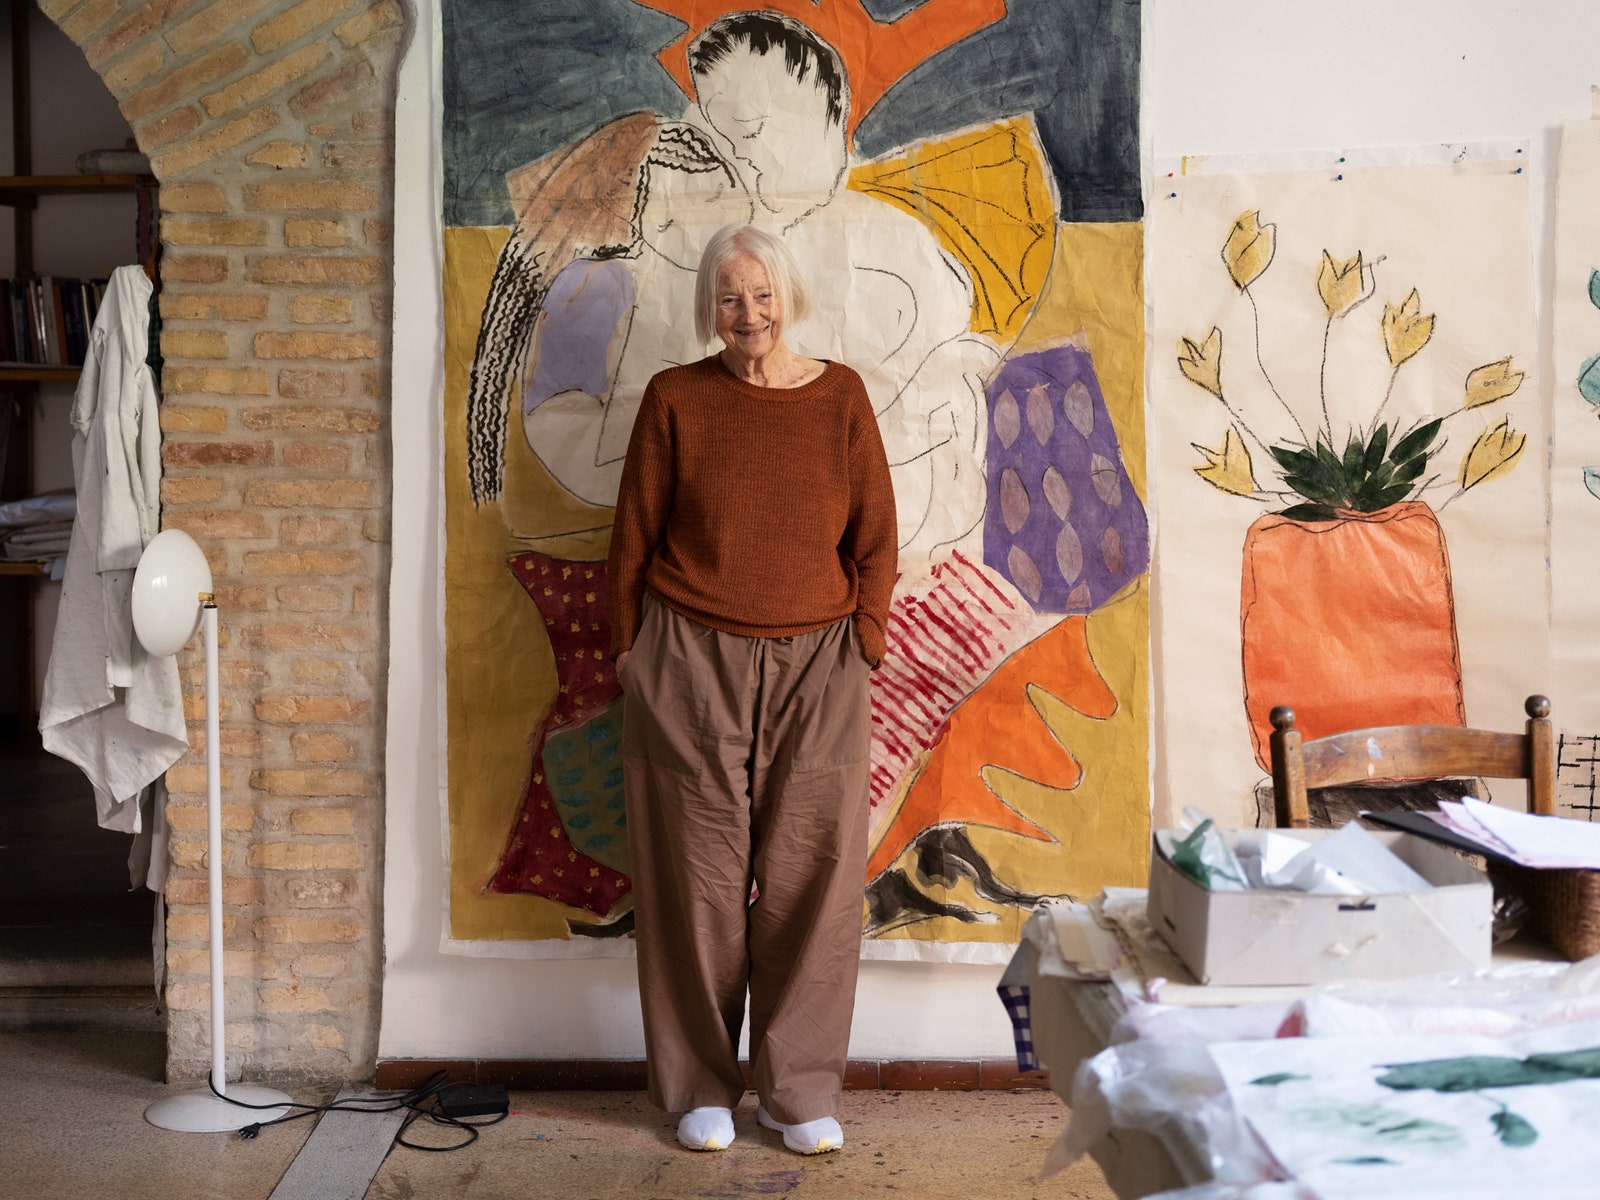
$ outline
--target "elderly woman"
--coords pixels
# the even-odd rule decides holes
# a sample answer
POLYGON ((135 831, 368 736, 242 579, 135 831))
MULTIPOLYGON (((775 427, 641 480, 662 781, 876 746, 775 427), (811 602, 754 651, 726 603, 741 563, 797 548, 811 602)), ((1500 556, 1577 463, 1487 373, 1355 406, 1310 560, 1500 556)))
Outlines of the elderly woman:
POLYGON ((737 1050, 749 990, 750 1056, 761 1121, 800 1154, 838 1149, 844 1138, 834 1114, 842 1084, 857 974, 867 831, 869 746, 868 670, 880 663, 896 566, 896 518, 887 460, 861 377, 841 363, 804 358, 784 343, 785 326, 807 314, 807 294, 790 254, 778 238, 750 226, 729 226, 712 236, 700 260, 695 297, 695 326, 703 343, 720 338, 721 353, 655 374, 644 394, 629 444, 617 504, 608 566, 613 646, 625 695, 625 790, 651 1100, 681 1113, 678 1140, 691 1149, 723 1149, 734 1139, 733 1111, 744 1091, 737 1050))

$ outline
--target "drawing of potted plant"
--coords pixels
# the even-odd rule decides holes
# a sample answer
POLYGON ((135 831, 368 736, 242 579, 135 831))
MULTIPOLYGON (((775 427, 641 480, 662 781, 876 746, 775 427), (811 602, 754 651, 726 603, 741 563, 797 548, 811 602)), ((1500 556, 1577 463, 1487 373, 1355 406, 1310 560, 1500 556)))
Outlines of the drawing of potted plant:
POLYGON ((1385 303, 1376 331, 1389 364, 1388 386, 1363 423, 1337 428, 1327 400, 1331 334, 1376 294, 1376 265, 1361 252, 1342 260, 1324 250, 1314 280, 1325 315, 1317 395, 1291 404, 1272 380, 1261 357, 1260 310, 1252 288, 1276 257, 1276 227, 1249 210, 1232 223, 1220 255, 1235 289, 1252 305, 1256 369, 1296 433, 1269 445, 1244 421, 1224 384, 1222 331, 1216 326, 1201 340, 1180 339, 1178 365, 1184 377, 1214 397, 1229 417, 1218 446, 1194 445, 1205 460, 1193 470, 1213 488, 1269 507, 1249 528, 1243 550, 1241 617, 1245 703, 1258 765, 1268 770, 1269 709, 1289 703, 1308 738, 1360 727, 1398 723, 1465 724, 1450 568, 1445 537, 1435 514, 1464 492, 1509 473, 1522 454, 1526 437, 1503 419, 1478 434, 1450 476, 1437 467, 1449 442, 1445 429, 1460 415, 1506 400, 1525 378, 1507 356, 1470 370, 1458 401, 1442 415, 1407 423, 1384 416, 1400 372, 1432 339, 1435 323, 1414 288, 1397 304, 1385 303))

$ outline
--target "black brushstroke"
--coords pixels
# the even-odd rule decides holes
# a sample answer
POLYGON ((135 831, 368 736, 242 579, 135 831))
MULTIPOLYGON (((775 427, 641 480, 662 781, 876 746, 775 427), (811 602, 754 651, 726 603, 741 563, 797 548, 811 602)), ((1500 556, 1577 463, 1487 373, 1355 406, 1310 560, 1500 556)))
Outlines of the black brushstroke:
POLYGON ((633 936, 635 923, 635 912, 631 908, 615 920, 599 924, 595 924, 569 919, 567 922, 569 934, 574 937, 585 937, 593 939, 614 939, 633 936))
POLYGON ((978 896, 990 902, 1031 908, 1049 897, 1015 888, 999 879, 987 861, 972 843, 963 825, 929 827, 915 840, 917 872, 924 881, 946 888, 952 887, 962 879, 970 879, 978 896))

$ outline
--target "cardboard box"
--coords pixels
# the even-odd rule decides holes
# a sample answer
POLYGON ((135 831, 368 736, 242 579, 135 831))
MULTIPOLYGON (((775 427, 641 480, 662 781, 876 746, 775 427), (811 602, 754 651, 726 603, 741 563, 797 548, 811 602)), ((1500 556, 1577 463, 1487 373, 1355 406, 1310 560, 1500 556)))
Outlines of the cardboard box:
MULTIPOLYGON (((1489 967, 1491 953, 1492 888, 1485 875, 1448 850, 1404 833, 1379 832, 1373 835, 1435 886, 1426 890, 1367 896, 1331 895, 1268 891, 1209 891, 1176 867, 1153 844, 1148 899, 1149 921, 1202 983, 1227 985, 1295 985, 1353 978, 1392 979, 1437 972, 1474 970, 1489 967)), ((1332 830, 1277 830, 1309 842, 1331 835, 1332 830)))

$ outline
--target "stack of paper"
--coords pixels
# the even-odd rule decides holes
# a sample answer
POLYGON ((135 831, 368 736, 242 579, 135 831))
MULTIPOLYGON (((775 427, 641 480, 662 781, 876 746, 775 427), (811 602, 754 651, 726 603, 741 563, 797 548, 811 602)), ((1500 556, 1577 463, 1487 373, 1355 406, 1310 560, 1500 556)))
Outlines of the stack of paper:
POLYGON ((1535 868, 1565 868, 1600 869, 1600 824, 1568 818, 1527 814, 1496 807, 1471 798, 1465 798, 1460 803, 1444 802, 1436 819, 1447 828, 1518 864, 1535 868))

